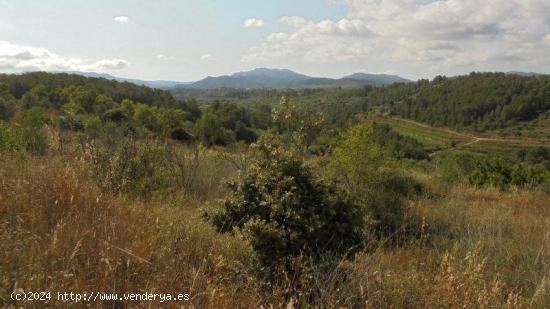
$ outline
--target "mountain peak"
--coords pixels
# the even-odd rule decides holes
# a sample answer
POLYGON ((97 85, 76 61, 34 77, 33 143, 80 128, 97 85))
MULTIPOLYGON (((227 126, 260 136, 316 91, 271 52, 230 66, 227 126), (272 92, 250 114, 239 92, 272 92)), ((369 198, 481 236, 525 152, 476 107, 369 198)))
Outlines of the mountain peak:
POLYGON ((375 74, 358 72, 350 75, 345 76, 344 79, 350 79, 362 81, 371 81, 382 85, 387 84, 412 82, 409 80, 396 75, 384 74, 375 74))
POLYGON ((326 88, 337 87, 359 87, 367 85, 380 86, 387 85, 399 82, 411 82, 398 76, 360 73, 356 73, 339 79, 313 77, 298 73, 288 69, 270 68, 257 68, 249 71, 238 72, 231 75, 227 75, 216 77, 209 77, 189 85, 190 88, 203 89, 226 88, 253 89, 259 89, 263 88, 270 89, 326 88))
POLYGON ((259 76, 264 77, 277 78, 302 77, 308 77, 308 76, 301 74, 295 72, 288 69, 270 68, 257 68, 249 71, 239 72, 235 73, 230 76, 237 77, 257 77, 259 76))

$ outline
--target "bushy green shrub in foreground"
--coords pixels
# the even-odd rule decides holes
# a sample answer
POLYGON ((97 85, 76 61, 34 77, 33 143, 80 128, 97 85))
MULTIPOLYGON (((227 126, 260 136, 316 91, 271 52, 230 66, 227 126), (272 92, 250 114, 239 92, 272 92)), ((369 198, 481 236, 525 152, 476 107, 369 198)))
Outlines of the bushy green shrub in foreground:
POLYGON ((294 257, 301 255, 316 257, 326 253, 345 253, 357 247, 364 240, 365 217, 361 208, 352 202, 340 192, 316 179, 300 159, 281 147, 261 141, 258 147, 259 156, 240 183, 233 184, 233 195, 225 201, 222 208, 216 213, 207 216, 219 232, 231 232, 239 229, 250 241, 260 261, 264 266, 273 267, 278 266, 294 257))

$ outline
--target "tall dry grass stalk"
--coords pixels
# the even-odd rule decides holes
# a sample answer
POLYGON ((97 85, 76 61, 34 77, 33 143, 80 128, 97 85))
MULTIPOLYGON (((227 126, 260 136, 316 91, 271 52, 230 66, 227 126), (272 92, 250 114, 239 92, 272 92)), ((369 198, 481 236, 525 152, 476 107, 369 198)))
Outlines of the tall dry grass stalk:
MULTIPOLYGON (((24 162, 6 162, 0 169, 0 272, 2 276, 0 283, 0 293, 3 304, 9 304, 9 293, 17 287, 27 291, 119 292, 190 293, 192 298, 191 304, 197 307, 210 306, 220 307, 257 306, 247 271, 247 265, 251 264, 252 256, 248 247, 238 239, 216 235, 214 231, 200 220, 198 211, 191 204, 175 208, 136 201, 129 202, 120 197, 116 198, 100 191, 96 186, 80 177, 80 173, 74 166, 55 160, 31 160, 24 162)), ((143 302, 144 307, 151 305, 143 302)), ((60 304, 49 304, 54 307, 60 304)))

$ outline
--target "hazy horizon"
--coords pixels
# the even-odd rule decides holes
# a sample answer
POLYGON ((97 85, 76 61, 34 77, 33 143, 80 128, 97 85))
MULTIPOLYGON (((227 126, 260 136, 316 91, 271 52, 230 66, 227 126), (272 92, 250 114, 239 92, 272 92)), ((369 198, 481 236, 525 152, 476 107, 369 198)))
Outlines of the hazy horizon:
MULTIPOLYGON (((314 78, 327 78, 340 79, 356 73, 361 73, 377 75, 385 75, 396 76, 411 80, 412 82, 422 79, 426 79, 430 80, 436 77, 437 75, 415 79, 406 77, 399 74, 395 74, 371 72, 366 72, 360 71, 352 72, 339 76, 313 76, 289 69, 285 68, 269 67, 259 67, 244 71, 238 71, 217 75, 208 75, 196 80, 182 80, 160 79, 142 79, 119 75, 115 73, 114 74, 106 72, 86 71, 32 71, 18 72, 17 74, 31 73, 36 72, 61 73, 74 74, 80 74, 85 75, 90 74, 96 74, 100 75, 105 74, 118 79, 122 79, 154 82, 157 81, 162 82, 160 81, 183 83, 194 83, 209 77, 231 76, 235 74, 252 71, 257 69, 278 70, 289 70, 295 73, 305 75, 314 78)), ((466 72, 462 74, 450 75, 444 73, 439 75, 447 77, 452 77, 468 75, 473 72, 480 73, 506 73, 504 74, 515 73, 543 75, 548 75, 545 73, 530 71, 475 71, 466 72)))

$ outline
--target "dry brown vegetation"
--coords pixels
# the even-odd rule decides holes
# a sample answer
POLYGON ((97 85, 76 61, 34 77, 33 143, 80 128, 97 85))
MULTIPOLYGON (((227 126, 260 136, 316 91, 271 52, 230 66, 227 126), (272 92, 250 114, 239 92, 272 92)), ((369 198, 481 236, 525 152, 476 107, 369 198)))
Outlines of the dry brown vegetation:
POLYGON ((252 304, 248 291, 245 265, 249 264, 252 257, 247 246, 237 239, 216 235, 210 227, 198 218, 200 213, 194 201, 182 199, 178 207, 171 207, 157 203, 126 199, 103 193, 93 184, 81 178, 75 166, 52 159, 4 163, 1 170, 1 242, 2 302, 7 303, 8 292, 16 288, 32 291, 72 291, 76 292, 95 291, 116 292, 191 293, 193 305, 200 306, 207 304, 223 307, 239 304, 252 304))
MULTIPOLYGON (((200 219, 201 209, 208 197, 177 193, 161 199, 142 199, 103 192, 90 180, 84 162, 64 160, 57 156, 24 160, 5 159, 0 166, 0 301, 3 305, 42 307, 46 304, 17 304, 9 300, 9 293, 15 289, 30 291, 72 291, 190 293, 192 300, 183 306, 220 308, 281 307, 291 304, 304 307, 347 307, 398 308, 402 307, 499 308, 505 307, 544 308, 550 306, 550 194, 536 191, 517 190, 506 193, 495 189, 475 189, 465 185, 454 185, 447 188, 424 175, 423 180, 434 194, 409 201, 408 213, 422 219, 421 236, 407 241, 397 246, 381 242, 373 249, 358 253, 352 260, 342 260, 336 268, 327 270, 320 265, 314 269, 307 279, 289 276, 284 280, 266 285, 256 274, 254 253, 239 235, 226 236, 215 233, 211 226, 200 219), (312 284, 301 294, 289 294, 287 289, 301 279, 312 284)), ((160 305, 144 302, 125 305, 147 307, 160 305)), ((112 303, 89 303, 91 307, 117 305, 112 303)), ((201 164, 207 166, 209 162, 206 156, 201 164)), ((60 304, 52 302, 48 306, 55 307, 60 304)), ((171 303, 167 306, 178 306, 182 303, 171 303)))

